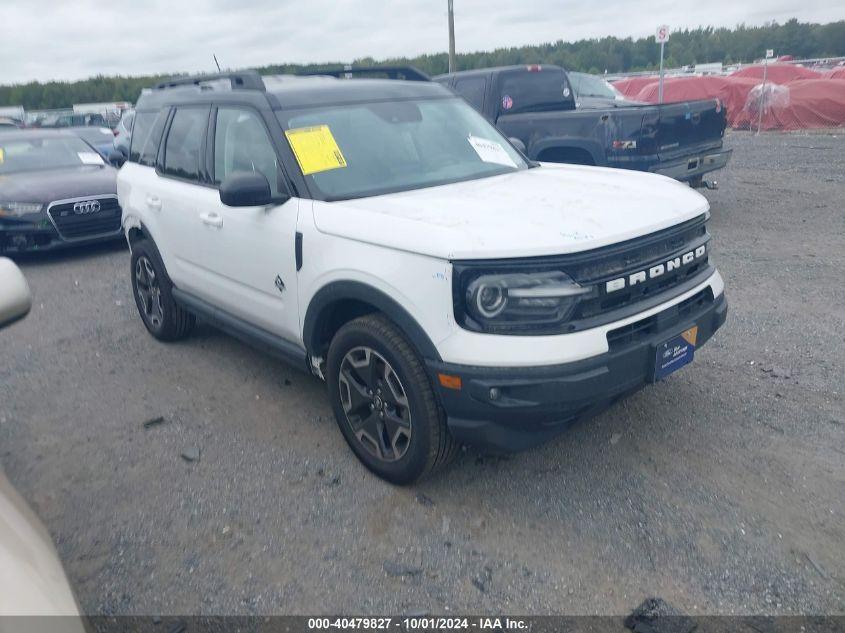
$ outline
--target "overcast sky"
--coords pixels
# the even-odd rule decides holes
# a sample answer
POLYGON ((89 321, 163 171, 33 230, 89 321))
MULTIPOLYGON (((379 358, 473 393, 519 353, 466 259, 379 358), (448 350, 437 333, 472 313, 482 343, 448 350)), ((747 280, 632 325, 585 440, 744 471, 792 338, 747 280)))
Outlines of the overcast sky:
MULTIPOLYGON (((77 79, 99 74, 139 74, 213 70, 212 53, 216 53, 222 65, 230 67, 261 66, 269 63, 347 61, 366 56, 380 58, 446 51, 446 0, 195 0, 0 0, 0 84, 56 79, 77 79)), ((796 16, 801 21, 828 22, 845 18, 844 0, 607 0, 455 0, 457 51, 462 52, 610 35, 639 37, 652 34, 658 24, 665 23, 673 27, 758 25, 773 19, 782 22, 796 16)))

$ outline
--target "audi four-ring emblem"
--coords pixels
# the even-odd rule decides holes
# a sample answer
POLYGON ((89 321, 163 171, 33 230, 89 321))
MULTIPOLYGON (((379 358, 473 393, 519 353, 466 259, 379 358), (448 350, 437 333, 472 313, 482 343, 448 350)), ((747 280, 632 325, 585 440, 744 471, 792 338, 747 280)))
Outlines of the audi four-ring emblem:
POLYGON ((73 208, 73 212, 78 215, 90 214, 99 212, 101 208, 100 202, 97 200, 87 200, 74 203, 73 208))

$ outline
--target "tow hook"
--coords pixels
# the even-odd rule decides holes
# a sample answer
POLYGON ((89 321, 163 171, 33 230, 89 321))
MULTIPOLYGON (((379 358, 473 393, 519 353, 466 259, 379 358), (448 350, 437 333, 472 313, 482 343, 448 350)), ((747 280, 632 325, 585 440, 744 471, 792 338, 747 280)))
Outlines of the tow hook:
POLYGON ((718 190, 718 182, 714 180, 711 181, 707 180, 703 180, 702 182, 702 186, 707 189, 710 190, 718 190))

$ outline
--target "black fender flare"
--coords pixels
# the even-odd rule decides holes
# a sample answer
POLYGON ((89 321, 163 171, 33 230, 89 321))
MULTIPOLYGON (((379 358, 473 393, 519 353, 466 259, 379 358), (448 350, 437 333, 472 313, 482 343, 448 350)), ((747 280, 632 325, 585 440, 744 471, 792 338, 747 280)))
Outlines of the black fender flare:
POLYGON ((128 230, 124 229, 125 234, 130 247, 131 249, 131 242, 129 242, 129 234, 133 231, 139 231, 143 237, 145 239, 151 242, 155 245, 155 241, 152 236, 150 232, 146 226, 143 222, 139 220, 136 226, 134 223, 128 230))
POLYGON ((437 361, 442 360, 438 351, 424 330, 404 307, 384 292, 362 282, 341 280, 329 283, 321 288, 312 298, 306 311, 303 326, 303 342, 310 355, 318 348, 322 324, 328 313, 327 308, 338 301, 353 300, 369 304, 384 314, 399 327, 424 359, 437 361))

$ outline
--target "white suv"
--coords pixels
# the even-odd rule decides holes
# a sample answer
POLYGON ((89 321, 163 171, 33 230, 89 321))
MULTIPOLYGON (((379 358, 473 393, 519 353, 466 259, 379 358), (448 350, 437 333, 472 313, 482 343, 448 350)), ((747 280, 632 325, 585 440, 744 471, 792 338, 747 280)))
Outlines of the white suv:
POLYGON ((172 80, 143 95, 137 105, 129 161, 118 174, 118 194, 131 253, 132 286, 142 320, 153 337, 170 341, 187 336, 197 316, 286 359, 326 381, 340 431, 365 466, 389 481, 406 484, 446 464, 462 442, 505 451, 520 450, 554 436, 570 423, 683 366, 724 322, 727 309, 722 278, 709 261, 708 203, 690 187, 657 175, 599 168, 532 163, 467 103, 439 84, 424 81, 342 80, 325 77, 269 78, 247 72, 172 80))

